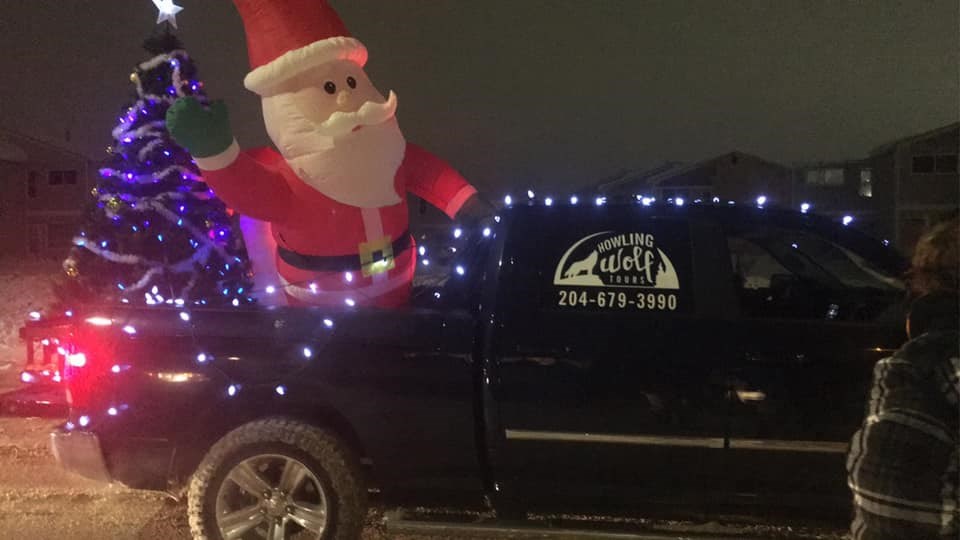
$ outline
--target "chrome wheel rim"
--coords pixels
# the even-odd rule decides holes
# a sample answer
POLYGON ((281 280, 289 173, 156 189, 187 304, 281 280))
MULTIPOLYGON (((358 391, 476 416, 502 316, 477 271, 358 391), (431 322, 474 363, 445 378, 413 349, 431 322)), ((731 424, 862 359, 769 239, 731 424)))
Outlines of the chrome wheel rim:
POLYGON ((301 462, 288 456, 276 454, 263 454, 244 459, 230 469, 219 486, 215 504, 216 524, 223 540, 297 540, 320 539, 328 525, 328 507, 326 495, 322 484, 315 474, 301 462))

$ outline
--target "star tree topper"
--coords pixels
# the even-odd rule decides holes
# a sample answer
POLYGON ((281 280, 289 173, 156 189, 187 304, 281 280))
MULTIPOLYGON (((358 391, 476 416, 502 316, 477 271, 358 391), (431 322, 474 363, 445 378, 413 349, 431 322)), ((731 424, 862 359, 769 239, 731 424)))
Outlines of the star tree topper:
POLYGON ((168 22, 175 28, 177 29, 176 14, 184 9, 180 6, 174 4, 174 0, 152 0, 159 11, 157 22, 157 24, 161 24, 164 22, 168 22))

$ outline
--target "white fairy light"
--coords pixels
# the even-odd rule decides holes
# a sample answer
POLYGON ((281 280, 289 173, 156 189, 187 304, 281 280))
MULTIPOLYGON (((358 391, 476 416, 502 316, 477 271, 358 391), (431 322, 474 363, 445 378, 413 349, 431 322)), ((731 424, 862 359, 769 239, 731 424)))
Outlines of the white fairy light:
POLYGON ((353 282, 354 277, 352 272, 346 272, 344 275, 344 279, 348 282, 353 282))
POLYGON ((512 203, 512 198, 509 194, 504 197, 504 201, 505 205, 510 206, 512 203))
POLYGON ((765 195, 761 195, 756 198, 756 204, 761 207, 765 205, 767 201, 767 197, 765 195))
POLYGON ((268 294, 273 294, 277 291, 276 290, 275 286, 271 285, 269 285, 265 288, 265 292, 268 294))
POLYGON ((489 237, 492 233, 492 231, 490 227, 485 227, 482 232, 483 236, 485 237, 489 237))
POLYGON ((809 203, 805 202, 800 205, 801 212, 805 214, 809 212, 811 206, 809 203))
POLYGON ((550 197, 546 197, 544 200, 545 207, 546 206, 552 206, 553 202, 553 199, 550 197))
POLYGON ((305 347, 302 349, 302 353, 305 358, 311 358, 313 354, 312 350, 308 347, 305 347))
POLYGON ((527 195, 529 199, 534 199, 535 197, 535 193, 531 190, 527 190, 527 195))
POLYGON ((454 238, 458 239, 462 236, 463 232, 461 228, 458 227, 454 229, 453 234, 454 238))
POLYGON ((186 312, 181 312, 180 311, 179 316, 182 321, 186 322, 190 321, 190 315, 186 312))
POLYGON ((323 321, 324 326, 328 328, 332 328, 334 325, 333 319, 325 318, 323 321))
POLYGON ((854 221, 854 217, 850 215, 844 215, 842 219, 842 223, 845 227, 849 225, 854 221))
POLYGON ((570 197, 570 204, 573 205, 577 205, 579 201, 578 197, 575 195, 574 195, 570 197))
POLYGON ((354 307, 356 304, 355 300, 351 298, 347 298, 346 300, 345 298, 345 303, 347 306, 354 307))
POLYGON ((285 386, 281 385, 277 385, 275 388, 275 391, 278 395, 283 396, 286 394, 286 390, 285 386))
POLYGON ((457 274, 462 276, 465 274, 465 270, 463 266, 459 265, 457 265, 456 268, 456 272, 457 274))

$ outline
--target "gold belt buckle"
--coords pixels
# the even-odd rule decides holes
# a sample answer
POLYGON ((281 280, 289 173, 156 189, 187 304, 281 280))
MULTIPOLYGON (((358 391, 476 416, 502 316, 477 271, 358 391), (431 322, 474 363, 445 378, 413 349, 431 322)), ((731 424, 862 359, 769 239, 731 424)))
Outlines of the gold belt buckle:
POLYGON ((362 274, 364 277, 368 277, 386 272, 395 267, 395 262, 392 245, 392 240, 389 235, 370 242, 363 242, 359 244, 359 250, 362 274))

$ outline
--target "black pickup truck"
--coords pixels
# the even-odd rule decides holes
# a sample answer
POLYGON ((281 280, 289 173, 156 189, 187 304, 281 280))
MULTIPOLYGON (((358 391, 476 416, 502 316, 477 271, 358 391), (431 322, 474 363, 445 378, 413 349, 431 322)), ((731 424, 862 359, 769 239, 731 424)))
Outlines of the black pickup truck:
POLYGON ((72 324, 35 322, 58 328, 52 342, 65 356, 70 420, 51 435, 54 454, 65 467, 85 476, 141 488, 187 493, 189 520, 195 538, 357 538, 367 496, 373 490, 386 505, 431 504, 484 506, 506 515, 551 510, 637 515, 648 512, 710 511, 767 512, 772 509, 844 516, 848 509, 843 454, 862 417, 872 365, 902 342, 903 260, 883 243, 823 217, 770 209, 707 205, 613 205, 525 206, 506 209, 494 230, 472 236, 451 278, 437 290, 422 291, 408 309, 235 308, 229 309, 91 307, 73 314, 72 324))

